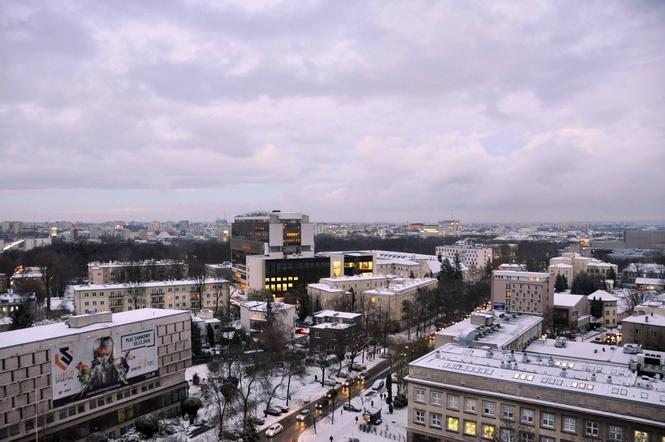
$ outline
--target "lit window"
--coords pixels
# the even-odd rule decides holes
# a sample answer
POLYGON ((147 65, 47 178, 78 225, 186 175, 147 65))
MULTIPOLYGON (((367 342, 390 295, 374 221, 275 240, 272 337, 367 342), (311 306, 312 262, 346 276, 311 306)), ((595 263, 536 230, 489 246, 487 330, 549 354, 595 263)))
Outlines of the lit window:
POLYGON ((494 437, 495 429, 495 425, 483 424, 482 429, 482 438, 491 439, 495 438, 494 437))
POLYGON ((425 390, 420 388, 416 388, 414 389, 415 397, 415 401, 418 402, 425 402, 425 390))
POLYGON ((466 421, 465 419, 464 424, 464 434, 469 435, 476 435, 476 422, 472 421, 466 421))
POLYGON ((435 413, 431 413, 431 426, 439 428, 441 427, 441 418, 442 418, 441 414, 435 413))
POLYGON ((425 411, 421 410, 415 410, 414 418, 414 422, 416 423, 423 424, 425 423, 425 411))
POLYGON ((587 436, 591 436, 595 437, 599 435, 599 423, 594 421, 587 421, 585 427, 585 435, 587 436))
POLYGON ((449 394, 447 398, 447 407, 451 409, 459 409, 459 396, 457 395, 451 395, 449 394))
POLYGON ((634 442, 648 442, 649 440, 649 436, 648 432, 641 431, 635 430, 634 433, 634 442))
POLYGON ((456 417, 447 417, 447 430, 452 431, 459 431, 459 419, 456 417))

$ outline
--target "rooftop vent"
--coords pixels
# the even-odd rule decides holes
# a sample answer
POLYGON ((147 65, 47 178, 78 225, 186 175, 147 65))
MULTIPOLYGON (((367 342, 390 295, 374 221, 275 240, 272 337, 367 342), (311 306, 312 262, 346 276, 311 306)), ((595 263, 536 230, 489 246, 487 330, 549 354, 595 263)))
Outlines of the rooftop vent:
POLYGON ((92 324, 99 323, 105 323, 112 322, 112 312, 101 312, 99 313, 93 313, 74 316, 65 321, 69 328, 81 328, 92 324))
POLYGON ((613 376, 609 375, 607 377, 607 382, 608 384, 612 384, 612 377, 613 376))

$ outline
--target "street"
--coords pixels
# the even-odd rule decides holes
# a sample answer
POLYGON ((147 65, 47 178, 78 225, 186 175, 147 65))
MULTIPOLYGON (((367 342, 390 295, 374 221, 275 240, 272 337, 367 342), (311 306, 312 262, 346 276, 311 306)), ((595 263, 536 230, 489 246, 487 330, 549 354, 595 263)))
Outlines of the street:
MULTIPOLYGON (((322 396, 301 407, 282 419, 278 421, 285 429, 276 436, 271 438, 265 436, 265 430, 261 432, 260 436, 262 441, 285 442, 292 442, 297 441, 300 434, 307 428, 313 425, 313 417, 317 422, 330 415, 330 406, 325 407, 323 410, 319 411, 315 409, 316 402, 325 396, 322 396), (304 408, 310 408, 312 415, 304 422, 299 422, 295 419, 298 413, 304 408)), ((335 400, 335 411, 337 411, 336 419, 341 418, 339 411, 344 403, 349 401, 349 393, 352 398, 356 397, 369 389, 375 380, 386 376, 389 370, 388 361, 385 360, 368 370, 369 375, 369 379, 363 383, 357 383, 348 388, 341 387, 337 388, 339 394, 335 400)), ((358 416, 362 420, 362 413, 357 413, 344 411, 345 418, 358 416)), ((377 398, 373 400, 381 400, 377 398)))

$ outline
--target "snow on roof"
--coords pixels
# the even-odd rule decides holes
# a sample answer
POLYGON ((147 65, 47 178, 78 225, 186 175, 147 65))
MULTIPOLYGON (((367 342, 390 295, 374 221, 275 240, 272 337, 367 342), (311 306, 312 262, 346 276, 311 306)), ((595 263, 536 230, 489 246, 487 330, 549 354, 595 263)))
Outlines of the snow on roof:
MULTIPOLYGON (((554 389, 562 392, 584 394, 592 396, 625 400, 650 406, 665 407, 665 381, 657 379, 650 380, 652 389, 643 388, 637 384, 643 381, 630 370, 628 363, 632 355, 623 353, 622 347, 613 347, 581 342, 569 342, 567 347, 555 348, 553 340, 542 341, 538 340, 531 344, 522 354, 501 350, 492 350, 463 347, 453 343, 449 343, 411 363, 409 367, 418 367, 458 373, 495 380, 533 386, 542 389, 554 389)), ((661 360, 665 360, 665 352, 652 352, 661 354, 661 360)), ((416 375, 409 374, 410 379, 416 375)))
POLYGON ((355 324, 346 323, 332 322, 326 322, 311 326, 310 325, 310 329, 338 329, 342 330, 347 329, 354 326, 355 324))
POLYGON ((177 265, 184 264, 184 261, 171 260, 165 259, 167 260, 154 260, 132 261, 110 261, 106 262, 98 261, 93 261, 88 263, 88 267, 112 268, 119 267, 133 267, 154 266, 177 265))
POLYGON ((595 299, 597 300, 599 299, 605 302, 614 302, 618 301, 618 298, 604 290, 598 290, 587 296, 587 299, 590 301, 595 299))
POLYGON ((549 277, 549 273, 541 272, 515 271, 517 270, 494 270, 492 275, 507 276, 516 277, 539 278, 544 278, 549 277))
POLYGON ((377 265, 390 265, 394 264, 396 265, 415 266, 419 266, 421 265, 417 262, 409 259, 397 258, 392 258, 388 259, 378 259, 376 262, 377 265))
MULTIPOLYGON (((522 314, 516 314, 514 318, 512 314, 499 311, 491 312, 484 312, 486 317, 493 317, 493 324, 499 324, 501 327, 494 327, 494 330, 484 336, 479 336, 473 342, 478 345, 491 345, 500 348, 505 347, 536 325, 543 322, 542 316, 522 314)), ((469 317, 446 328, 436 333, 436 335, 452 337, 457 340, 462 339, 466 339, 470 333, 474 333, 483 326, 479 324, 472 324, 472 317, 469 317)))
POLYGON ((183 310, 163 309, 145 308, 125 312, 115 313, 112 314, 112 322, 103 322, 95 323, 79 328, 70 328, 65 322, 61 322, 47 325, 32 327, 0 333, 0 349, 63 337, 76 335, 86 333, 97 330, 113 328, 128 324, 182 314, 190 315, 190 311, 183 310))
POLYGON ((345 293, 346 291, 347 290, 331 287, 327 284, 321 283, 311 283, 306 286, 308 287, 332 293, 345 293))
POLYGON ((642 285, 665 285, 665 279, 655 278, 646 278, 640 277, 635 279, 635 284, 642 285))
POLYGON ((396 278, 392 280, 387 288, 382 288, 372 289, 364 291, 365 294, 374 295, 386 295, 390 296, 397 295, 414 288, 423 287, 428 287, 436 284, 437 280, 433 278, 411 278, 407 279, 401 278, 396 278))
POLYGON ((360 275, 346 276, 332 277, 328 277, 320 278, 319 283, 330 283, 349 282, 360 281, 381 280, 385 280, 390 278, 386 275, 360 275))
POLYGON ((318 318, 333 317, 341 318, 346 319, 353 319, 363 316, 359 313, 346 312, 331 310, 322 310, 314 313, 313 316, 318 318))
MULTIPOLYGON (((103 284, 92 284, 76 285, 72 286, 74 291, 105 290, 119 289, 133 287, 137 285, 144 288, 163 287, 167 287, 185 285, 194 285, 200 282, 195 279, 184 279, 182 280, 176 280, 154 281, 135 283, 125 283, 103 284)), ((227 279, 217 278, 206 278, 202 281, 206 284, 217 283, 228 283, 227 279)))
POLYGON ((569 264, 565 263, 556 263, 549 266, 551 268, 552 268, 571 269, 573 266, 569 264))
MULTIPOLYGON (((267 308, 267 302, 261 301, 248 301, 240 304, 243 307, 247 308, 248 310, 255 311, 265 312, 267 308)), ((295 306, 294 305, 280 302, 272 302, 272 309, 275 310, 287 309, 295 306)))
POLYGON ((565 293, 554 293, 554 307, 573 307, 579 303, 585 296, 581 295, 565 293))
POLYGON ((637 263, 630 263, 624 270, 624 272, 635 272, 639 271, 645 273, 665 273, 665 265, 661 264, 651 263, 639 263, 639 269, 637 263))
POLYGON ((655 315, 651 314, 646 314, 644 315, 640 315, 630 316, 622 319, 622 323, 629 323, 650 325, 662 327, 665 327, 665 316, 656 314, 655 315))

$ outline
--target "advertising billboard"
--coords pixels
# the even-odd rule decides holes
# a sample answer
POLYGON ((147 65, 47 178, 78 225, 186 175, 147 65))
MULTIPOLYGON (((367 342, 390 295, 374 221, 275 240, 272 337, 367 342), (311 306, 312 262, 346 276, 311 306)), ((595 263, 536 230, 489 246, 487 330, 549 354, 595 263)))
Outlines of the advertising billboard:
POLYGON ((128 333, 113 332, 108 335, 89 340, 83 339, 67 344, 51 348, 53 405, 57 406, 82 399, 158 375, 158 364, 155 328, 138 332, 128 333))

